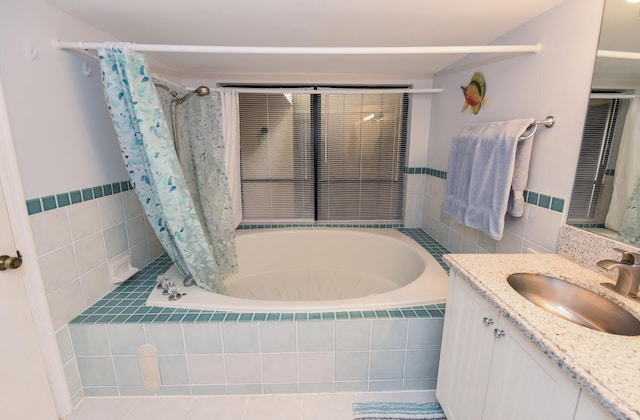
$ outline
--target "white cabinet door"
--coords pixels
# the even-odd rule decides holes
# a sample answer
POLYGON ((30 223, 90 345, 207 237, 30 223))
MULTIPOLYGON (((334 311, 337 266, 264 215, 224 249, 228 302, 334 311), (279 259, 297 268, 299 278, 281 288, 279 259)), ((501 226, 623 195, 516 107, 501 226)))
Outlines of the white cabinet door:
POLYGON ((570 379, 560 368, 555 365, 519 331, 508 321, 502 318, 496 328, 498 336, 495 341, 492 366, 485 403, 483 418, 492 420, 503 419, 534 420, 544 419, 549 420, 572 419, 580 391, 579 386, 570 379))
POLYGON ((609 420, 614 419, 614 416, 609 412, 589 394, 586 391, 582 390, 579 398, 574 420, 609 420))
POLYGON ((449 287, 449 298, 447 303, 436 395, 449 420, 478 419, 482 418, 482 409, 485 399, 494 342, 492 331, 498 320, 498 312, 468 287, 462 279, 455 280, 455 275, 452 275, 449 287))
POLYGON ((452 272, 446 311, 436 396, 449 420, 485 419, 490 420, 536 420, 573 419, 580 388, 558 367, 549 360, 519 331, 509 321, 499 317, 499 312, 491 306, 462 279, 452 272))

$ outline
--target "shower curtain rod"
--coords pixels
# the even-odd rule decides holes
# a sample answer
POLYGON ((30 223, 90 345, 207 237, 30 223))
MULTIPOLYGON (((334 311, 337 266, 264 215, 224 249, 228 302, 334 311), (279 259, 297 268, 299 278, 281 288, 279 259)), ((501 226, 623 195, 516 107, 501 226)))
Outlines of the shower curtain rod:
POLYGON ((603 50, 597 50, 597 57, 604 58, 616 58, 621 59, 640 60, 640 52, 625 51, 603 50))
POLYGON ((213 91, 231 91, 239 93, 280 93, 284 94, 288 93, 297 94, 355 94, 408 93, 417 94, 424 93, 428 94, 437 93, 442 93, 444 89, 438 88, 364 88, 360 89, 354 88, 321 88, 315 90, 311 88, 294 88, 290 89, 282 88, 246 88, 224 87, 210 89, 213 91))
MULTIPOLYGON (((194 53, 225 54, 261 54, 266 55, 271 54, 294 55, 408 55, 431 54, 462 54, 485 53, 538 53, 541 49, 541 44, 521 45, 492 45, 470 46, 434 46, 412 47, 268 47, 246 46, 215 46, 193 45, 139 44, 134 44, 134 50, 141 52, 171 52, 194 53)), ((62 41, 55 39, 51 42, 57 49, 86 50, 94 50, 105 43, 76 41, 62 41)))
POLYGON ((593 93, 589 95, 591 99, 633 99, 640 98, 640 94, 625 94, 603 93, 593 93))

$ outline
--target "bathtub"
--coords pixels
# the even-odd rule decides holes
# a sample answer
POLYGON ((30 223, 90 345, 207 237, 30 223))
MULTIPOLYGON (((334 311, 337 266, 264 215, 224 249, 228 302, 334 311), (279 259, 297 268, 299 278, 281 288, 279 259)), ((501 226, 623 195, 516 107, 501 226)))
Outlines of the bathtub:
MULTIPOLYGON (((412 239, 393 229, 359 229, 293 228, 286 229, 242 230, 237 232, 237 247, 239 272, 224 280, 230 296, 212 293, 198 287, 180 288, 185 295, 179 300, 171 301, 154 287, 147 300, 146 305, 190 309, 261 313, 306 312, 387 309, 446 302, 448 275, 434 257, 412 239)), ((182 285, 182 277, 173 265, 166 273, 177 285, 182 285)))

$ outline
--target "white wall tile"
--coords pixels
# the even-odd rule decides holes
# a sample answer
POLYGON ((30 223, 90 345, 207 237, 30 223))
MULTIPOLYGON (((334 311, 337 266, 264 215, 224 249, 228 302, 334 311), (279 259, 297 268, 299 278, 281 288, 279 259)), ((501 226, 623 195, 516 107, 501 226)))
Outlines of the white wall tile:
POLYGON ((134 218, 133 218, 126 221, 126 225, 127 235, 129 246, 135 245, 147 239, 147 233, 145 224, 146 218, 145 216, 139 216, 134 218))
POLYGON ((68 326, 55 333, 58 347, 60 352, 60 356, 63 363, 67 363, 68 362, 75 357, 73 346, 68 326))
POLYGON ((116 194, 98 199, 97 202, 103 230, 104 229, 118 225, 125 221, 122 200, 122 194, 116 194))
POLYGON ((297 353, 272 353, 270 354, 262 354, 261 358, 262 366, 262 376, 263 382, 272 384, 279 383, 295 383, 297 380, 297 353))
POLYGON ((85 305, 79 279, 66 285, 47 295, 52 321, 55 329, 60 328, 66 324, 85 309, 85 305))
POLYGON ((124 223, 107 229, 106 228, 103 232, 107 257, 109 259, 110 259, 119 254, 126 251, 128 247, 128 243, 127 238, 125 225, 124 223))
POLYGON ((320 352, 318 353, 300 353, 298 356, 298 361, 299 379, 300 383, 316 383, 333 382, 333 353, 329 352, 320 352))
POLYGON ((226 380, 225 374, 224 357, 221 355, 189 355, 187 358, 189 367, 189 371, 191 383, 200 385, 219 384, 225 384, 226 380))
POLYGON ((70 245, 49 253, 39 258, 42 273, 42 277, 46 293, 52 292, 72 281, 77 280, 78 275, 73 247, 70 245))
POLYGON ((227 380, 229 384, 256 384, 261 382, 261 371, 260 354, 229 354, 225 356, 227 380))
POLYGON ((106 253, 102 231, 97 233, 83 238, 74 243, 74 248, 77 261, 78 270, 81 275, 93 269, 99 265, 105 263, 106 259, 106 253))
POLYGON ((58 209, 49 211, 31 216, 29 219, 31 226, 38 255, 42 255, 46 253, 70 243, 71 239, 71 233, 66 209, 58 209))
POLYGON ((524 237, 514 234, 506 230, 503 232, 503 236, 501 240, 497 242, 496 251, 498 253, 522 253, 523 249, 524 237))
POLYGON ((147 241, 142 242, 133 246, 129 250, 130 254, 133 267, 142 268, 152 261, 147 241))
POLYGON ((135 192, 131 190, 121 193, 122 198, 125 220, 129 220, 130 219, 145 214, 135 192))
POLYGON ((103 297, 114 288, 110 280, 108 269, 106 264, 102 264, 102 265, 86 273, 80 277, 80 281, 87 306, 91 305, 103 297))
POLYGON ((558 212, 535 206, 530 206, 528 220, 527 218, 526 239, 539 245, 545 248, 555 250, 558 242, 559 231, 549 227, 558 226, 562 225, 562 214, 558 212))
POLYGON ((98 232, 102 229, 97 204, 95 200, 91 200, 83 203, 74 205, 68 208, 69 221, 73 239, 76 240, 98 232))

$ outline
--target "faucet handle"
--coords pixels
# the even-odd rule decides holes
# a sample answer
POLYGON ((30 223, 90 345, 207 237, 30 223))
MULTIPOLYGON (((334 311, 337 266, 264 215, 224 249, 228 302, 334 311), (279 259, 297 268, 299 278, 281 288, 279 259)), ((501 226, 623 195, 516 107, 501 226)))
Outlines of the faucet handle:
POLYGON ((616 251, 621 253, 621 262, 626 263, 633 265, 640 264, 640 254, 634 252, 628 251, 618 248, 612 248, 616 251))

